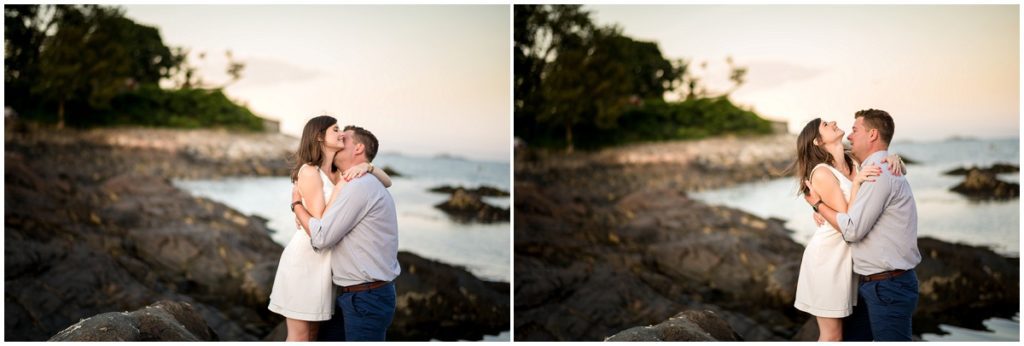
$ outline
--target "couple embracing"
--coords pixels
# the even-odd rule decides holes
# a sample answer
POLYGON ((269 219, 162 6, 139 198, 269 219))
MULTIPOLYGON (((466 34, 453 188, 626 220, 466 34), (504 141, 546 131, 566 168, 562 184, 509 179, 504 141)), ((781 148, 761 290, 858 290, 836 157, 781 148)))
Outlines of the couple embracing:
POLYGON ((886 111, 870 109, 856 112, 853 129, 847 138, 852 146, 850 152, 845 152, 842 143, 844 132, 834 123, 816 119, 807 124, 798 137, 796 171, 801 187, 800 192, 812 207, 819 227, 806 246, 801 265, 794 307, 816 316, 820 341, 910 341, 912 337, 912 316, 918 301, 918 281, 914 268, 922 260, 917 244, 917 208, 911 189, 903 173, 902 160, 887 152, 895 130, 892 118, 886 111))
POLYGON ((371 163, 378 151, 378 141, 371 132, 356 126, 339 127, 335 118, 328 116, 318 116, 308 121, 304 128, 291 177, 294 184, 290 208, 295 213, 298 229, 282 253, 270 298, 269 309, 286 317, 287 341, 331 340, 336 341, 383 341, 394 314, 396 303, 396 293, 393 281, 401 272, 397 259, 398 239, 397 215, 394 202, 386 188, 391 185, 390 177, 381 169, 376 169, 371 163))

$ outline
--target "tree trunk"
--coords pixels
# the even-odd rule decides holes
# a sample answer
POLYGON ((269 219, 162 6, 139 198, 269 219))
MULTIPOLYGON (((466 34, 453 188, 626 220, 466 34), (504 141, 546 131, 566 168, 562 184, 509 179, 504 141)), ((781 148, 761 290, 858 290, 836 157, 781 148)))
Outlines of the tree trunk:
POLYGON ((567 145, 566 152, 570 154, 574 152, 573 139, 572 128, 572 124, 569 120, 565 122, 566 134, 566 139, 567 145))
POLYGON ((63 98, 59 101, 58 116, 58 120, 57 129, 63 129, 65 125, 65 119, 64 121, 65 111, 65 103, 63 99, 63 98))

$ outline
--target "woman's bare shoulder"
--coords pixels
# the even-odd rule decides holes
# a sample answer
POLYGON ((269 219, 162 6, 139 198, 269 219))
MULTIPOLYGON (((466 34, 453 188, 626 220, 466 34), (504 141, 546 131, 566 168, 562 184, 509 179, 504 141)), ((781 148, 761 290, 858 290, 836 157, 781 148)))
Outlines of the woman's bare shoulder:
POLYGON ((817 168, 812 171, 811 176, 811 182, 817 187, 822 187, 826 185, 824 184, 838 186, 838 180, 835 176, 831 171, 831 169, 822 168, 820 169, 817 168))
POLYGON ((300 182, 305 181, 315 181, 320 182, 319 175, 319 170, 315 166, 304 164, 299 170, 298 175, 298 179, 300 182))

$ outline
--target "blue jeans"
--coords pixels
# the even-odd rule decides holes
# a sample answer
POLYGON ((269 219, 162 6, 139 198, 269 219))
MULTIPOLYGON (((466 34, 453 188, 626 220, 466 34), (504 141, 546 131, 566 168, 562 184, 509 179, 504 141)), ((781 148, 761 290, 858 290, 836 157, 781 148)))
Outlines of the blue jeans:
POLYGON ((323 322, 320 327, 318 340, 325 341, 385 341, 386 332, 392 321, 396 306, 396 291, 393 281, 383 286, 366 291, 343 293, 336 298, 335 312, 331 320, 323 322))
POLYGON ((844 319, 843 330, 843 341, 912 341, 912 316, 917 305, 919 293, 917 275, 912 269, 899 276, 883 280, 861 283, 858 290, 858 302, 852 314, 844 319))

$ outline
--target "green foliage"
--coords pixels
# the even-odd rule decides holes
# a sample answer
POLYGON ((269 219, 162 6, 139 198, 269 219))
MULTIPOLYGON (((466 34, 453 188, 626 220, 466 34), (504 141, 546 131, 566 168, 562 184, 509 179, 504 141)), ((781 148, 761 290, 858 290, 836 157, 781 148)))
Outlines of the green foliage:
POLYGON ((727 100, 727 95, 745 81, 746 69, 734 65, 730 57, 727 61, 732 71, 730 78, 736 86, 719 97, 710 97, 686 60, 670 61, 663 56, 657 43, 636 40, 624 35, 619 27, 599 27, 593 24, 588 13, 578 5, 516 5, 514 14, 515 36, 514 56, 515 70, 514 122, 516 135, 534 145, 547 146, 564 145, 570 152, 576 144, 587 148, 637 141, 698 138, 727 133, 770 133, 770 124, 751 112, 740 109, 727 100), (663 95, 678 88, 687 88, 686 102, 664 103, 663 95))
MULTIPOLYGON (((60 128, 66 123, 78 126, 137 124, 141 125, 187 127, 218 126, 245 129, 261 129, 262 121, 247 109, 232 102, 218 89, 162 90, 158 87, 159 82, 179 72, 186 59, 164 44, 157 28, 139 24, 124 16, 124 11, 116 7, 93 5, 5 5, 5 97, 20 117, 45 122, 56 122, 60 128)), ((228 52, 232 82, 240 78, 244 65, 233 60, 228 52)), ((179 47, 178 52, 188 51, 179 47)))
POLYGON ((726 134, 751 135, 770 134, 772 130, 770 122, 747 110, 741 109, 724 97, 700 98, 677 102, 667 102, 655 99, 649 100, 640 106, 630 108, 619 119, 615 127, 609 128, 601 128, 594 126, 582 127, 577 131, 579 140, 578 145, 584 148, 592 148, 636 142, 697 139, 726 134))
POLYGON ((263 120, 244 107, 237 105, 229 99, 218 89, 189 89, 165 90, 153 85, 142 87, 135 91, 120 95, 113 100, 111 110, 100 113, 95 120, 98 125, 137 125, 163 127, 194 128, 220 127, 229 129, 258 131, 263 129, 263 120))

